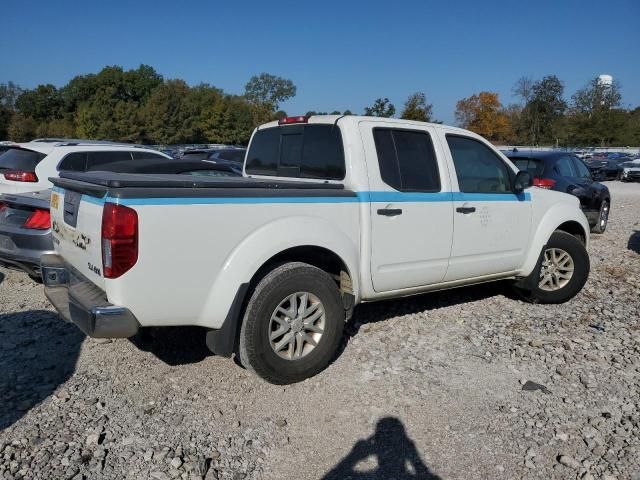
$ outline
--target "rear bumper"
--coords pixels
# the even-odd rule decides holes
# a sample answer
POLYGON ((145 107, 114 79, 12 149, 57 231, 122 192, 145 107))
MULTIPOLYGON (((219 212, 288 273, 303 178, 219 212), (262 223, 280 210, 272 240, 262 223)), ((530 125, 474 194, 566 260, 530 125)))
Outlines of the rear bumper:
POLYGON ((45 286, 45 294, 59 313, 65 320, 73 323, 88 336, 99 338, 123 338, 135 335, 141 326, 130 310, 109 303, 105 293, 74 269, 65 263, 60 255, 50 254, 42 255, 41 264, 43 282, 45 286))

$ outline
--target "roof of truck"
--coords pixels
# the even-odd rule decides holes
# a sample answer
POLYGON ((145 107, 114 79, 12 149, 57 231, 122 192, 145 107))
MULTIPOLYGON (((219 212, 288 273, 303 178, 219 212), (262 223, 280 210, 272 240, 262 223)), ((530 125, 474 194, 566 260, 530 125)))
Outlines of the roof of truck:
MULTIPOLYGON (((347 121, 357 123, 363 121, 397 124, 405 125, 410 124, 410 125, 423 126, 427 125, 436 128, 442 128, 453 131, 457 131, 467 133, 468 131, 463 129, 437 123, 424 122, 393 118, 392 118, 354 115, 313 115, 308 117, 307 124, 334 124, 339 120, 340 122, 347 121)), ((280 125, 278 120, 276 120, 259 126, 258 129, 275 127, 280 125)))

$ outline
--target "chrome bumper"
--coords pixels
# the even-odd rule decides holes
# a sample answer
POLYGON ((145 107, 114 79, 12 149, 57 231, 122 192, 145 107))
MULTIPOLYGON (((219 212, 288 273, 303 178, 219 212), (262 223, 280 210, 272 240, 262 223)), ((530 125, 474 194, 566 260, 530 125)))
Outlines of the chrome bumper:
POLYGON ((46 254, 41 257, 41 270, 46 295, 63 319, 76 325, 88 336, 99 338, 120 338, 134 336, 140 327, 136 318, 128 309, 110 304, 107 300, 105 293, 74 269, 65 263, 60 255, 52 254, 46 254))

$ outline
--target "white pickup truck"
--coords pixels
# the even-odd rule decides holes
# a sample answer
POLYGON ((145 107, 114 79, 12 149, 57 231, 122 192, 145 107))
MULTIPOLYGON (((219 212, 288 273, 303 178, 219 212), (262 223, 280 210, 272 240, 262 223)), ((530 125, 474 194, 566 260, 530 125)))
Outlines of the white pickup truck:
POLYGON ((104 172, 64 173, 51 181, 55 184, 51 205, 52 229, 56 253, 41 258, 46 294, 62 316, 93 337, 129 337, 143 327, 190 325, 207 327, 206 344, 218 355, 238 354, 241 363, 271 383, 285 384, 299 381, 322 371, 336 353, 344 325, 356 304, 509 278, 527 300, 551 303, 566 302, 579 292, 589 275, 589 226, 576 197, 533 187, 528 172, 519 172, 510 161, 480 136, 457 128, 404 120, 350 116, 289 117, 254 130, 245 161, 243 178, 224 178, 118 174, 104 172))

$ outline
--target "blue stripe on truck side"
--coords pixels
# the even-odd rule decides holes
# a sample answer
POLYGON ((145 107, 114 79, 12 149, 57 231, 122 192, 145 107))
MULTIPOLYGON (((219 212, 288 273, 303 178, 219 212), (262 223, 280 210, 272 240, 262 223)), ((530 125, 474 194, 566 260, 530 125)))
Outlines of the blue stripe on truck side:
MULTIPOLYGON (((82 201, 100 205, 109 202, 127 206, 156 205, 195 205, 218 204, 285 204, 289 203, 298 204, 323 203, 399 203, 448 202, 454 201, 461 202, 478 202, 531 201, 530 193, 526 192, 519 194, 505 193, 495 194, 452 192, 437 192, 433 193, 409 192, 372 191, 366 192, 356 192, 356 196, 352 197, 216 197, 137 198, 95 197, 82 194, 82 201)), ((63 194, 65 189, 54 187, 53 191, 63 194)))

